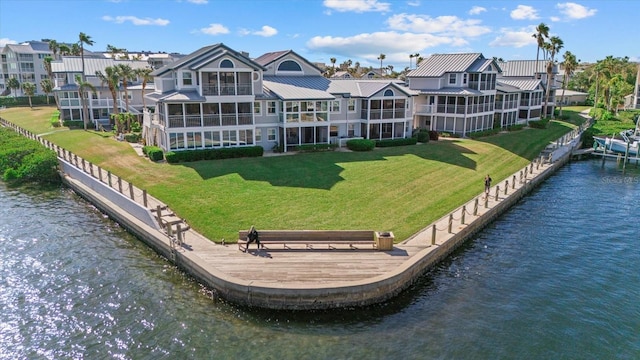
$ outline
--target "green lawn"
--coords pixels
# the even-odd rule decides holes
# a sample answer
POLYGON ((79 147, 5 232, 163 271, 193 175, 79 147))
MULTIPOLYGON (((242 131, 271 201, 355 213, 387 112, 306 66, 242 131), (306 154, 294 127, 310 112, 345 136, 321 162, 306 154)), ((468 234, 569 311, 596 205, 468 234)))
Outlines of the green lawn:
MULTIPOLYGON (((368 229, 394 232, 397 240, 402 240, 482 192, 484 176, 490 173, 495 182, 504 179, 534 159, 545 146, 573 128, 572 123, 552 121, 546 130, 529 129, 487 137, 479 140, 458 139, 442 140, 426 144, 392 148, 378 148, 371 152, 328 152, 197 162, 173 165, 152 163, 136 155, 131 146, 100 133, 80 130, 60 131, 44 136, 49 140, 120 176, 165 202, 196 230, 213 241, 235 241, 238 229, 247 229, 253 224, 259 229, 368 229)), ((43 124, 9 108, 0 113, 4 118, 37 133, 45 133, 43 124)), ((41 121, 46 123, 53 109, 44 112, 41 121)))

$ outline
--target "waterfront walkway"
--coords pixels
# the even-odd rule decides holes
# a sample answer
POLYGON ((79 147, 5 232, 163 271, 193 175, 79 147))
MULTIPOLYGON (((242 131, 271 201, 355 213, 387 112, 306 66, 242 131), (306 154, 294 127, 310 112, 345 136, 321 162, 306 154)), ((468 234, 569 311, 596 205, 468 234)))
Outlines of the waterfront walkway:
POLYGON ((568 159, 572 149, 576 147, 581 132, 575 131, 550 145, 540 157, 516 173, 493 186, 488 197, 481 194, 435 222, 426 226, 408 239, 394 245, 392 251, 377 251, 370 248, 354 250, 347 247, 334 249, 309 249, 293 246, 286 250, 280 247, 256 249, 254 244, 247 253, 239 251, 237 244, 215 244, 190 228, 182 233, 182 244, 176 244, 176 239, 159 226, 151 210, 165 206, 161 202, 109 173, 45 141, 45 145, 53 147, 60 157, 67 184, 167 258, 204 284, 212 288, 222 297, 244 305, 285 309, 317 309, 370 304, 388 299, 407 287, 427 270, 449 254, 458 246, 507 209, 568 159))

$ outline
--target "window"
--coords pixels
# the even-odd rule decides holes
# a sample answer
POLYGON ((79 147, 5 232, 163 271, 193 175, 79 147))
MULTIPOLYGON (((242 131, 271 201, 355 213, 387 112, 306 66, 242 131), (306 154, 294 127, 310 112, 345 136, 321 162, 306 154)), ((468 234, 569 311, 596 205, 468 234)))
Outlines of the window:
POLYGON ((278 71, 294 71, 301 72, 302 70, 300 65, 294 61, 290 60, 286 60, 281 63, 278 67, 278 71))
POLYGON ((254 109, 252 110, 255 112, 253 113, 258 115, 261 114, 261 102, 257 101, 255 102, 254 103, 254 109))
POLYGON ((220 68, 234 68, 234 66, 232 62, 230 60, 226 59, 220 62, 220 68))
POLYGON ((467 83, 467 79, 468 75, 466 73, 464 74, 463 75, 463 84, 466 85, 467 83))
POLYGON ((170 145, 170 149, 179 149, 184 148, 184 135, 181 133, 170 133, 169 136, 170 145))
POLYGON ((456 74, 449 74, 449 84, 456 84, 456 74))
POLYGON ((270 101, 267 103, 268 109, 268 114, 276 114, 276 102, 274 101, 270 101))
POLYGON ((192 78, 192 73, 190 72, 184 72, 182 73, 183 85, 193 85, 192 78))
POLYGON ((254 143, 253 140, 253 132, 250 128, 245 130, 238 130, 239 136, 239 140, 238 145, 251 145, 254 143))
POLYGON ((355 109, 356 103, 355 99, 348 99, 348 103, 347 107, 349 112, 355 112, 355 109))
POLYGON ((338 126, 333 125, 331 126, 330 127, 330 136, 334 137, 338 136, 338 126))
POLYGON ((340 111, 340 101, 336 100, 334 100, 330 102, 330 111, 333 113, 339 113, 340 111))
POLYGON ((259 129, 259 128, 255 130, 255 138, 256 142, 260 142, 262 139, 262 129, 259 129))
POLYGON ((274 128, 271 128, 267 129, 267 140, 270 141, 275 141, 276 139, 276 129, 274 128))

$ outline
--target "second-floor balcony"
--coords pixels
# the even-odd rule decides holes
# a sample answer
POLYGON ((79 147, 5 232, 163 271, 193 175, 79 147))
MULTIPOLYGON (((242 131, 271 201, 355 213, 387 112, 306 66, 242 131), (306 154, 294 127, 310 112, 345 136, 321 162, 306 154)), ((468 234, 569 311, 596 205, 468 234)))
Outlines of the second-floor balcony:
POLYGON ((252 84, 219 84, 221 85, 213 84, 202 84, 202 96, 224 96, 247 95, 252 95, 252 84))
POLYGON ((172 128, 191 127, 205 127, 226 126, 253 125, 253 114, 249 113, 238 113, 236 114, 215 114, 193 115, 170 115, 167 117, 168 123, 168 127, 172 128))
POLYGON ((361 118, 364 119, 374 120, 393 119, 404 119, 406 115, 405 108, 401 109, 388 109, 384 110, 376 109, 372 109, 367 112, 367 110, 361 110, 361 118))

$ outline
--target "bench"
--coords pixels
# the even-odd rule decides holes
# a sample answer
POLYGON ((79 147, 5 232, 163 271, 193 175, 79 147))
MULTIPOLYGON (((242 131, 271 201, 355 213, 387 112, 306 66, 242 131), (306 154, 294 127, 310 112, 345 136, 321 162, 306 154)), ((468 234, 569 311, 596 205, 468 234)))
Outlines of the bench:
MULTIPOLYGON (((284 249, 291 249, 290 245, 299 244, 305 245, 305 249, 313 249, 313 245, 327 245, 329 249, 335 249, 337 244, 348 245, 350 249, 359 249, 354 245, 370 245, 372 249, 376 249, 376 244, 374 236, 375 231, 369 230, 258 230, 258 234, 260 243, 263 248, 267 245, 282 244, 284 249)), ((248 230, 239 230, 238 245, 240 251, 247 251, 247 240, 248 230)))

